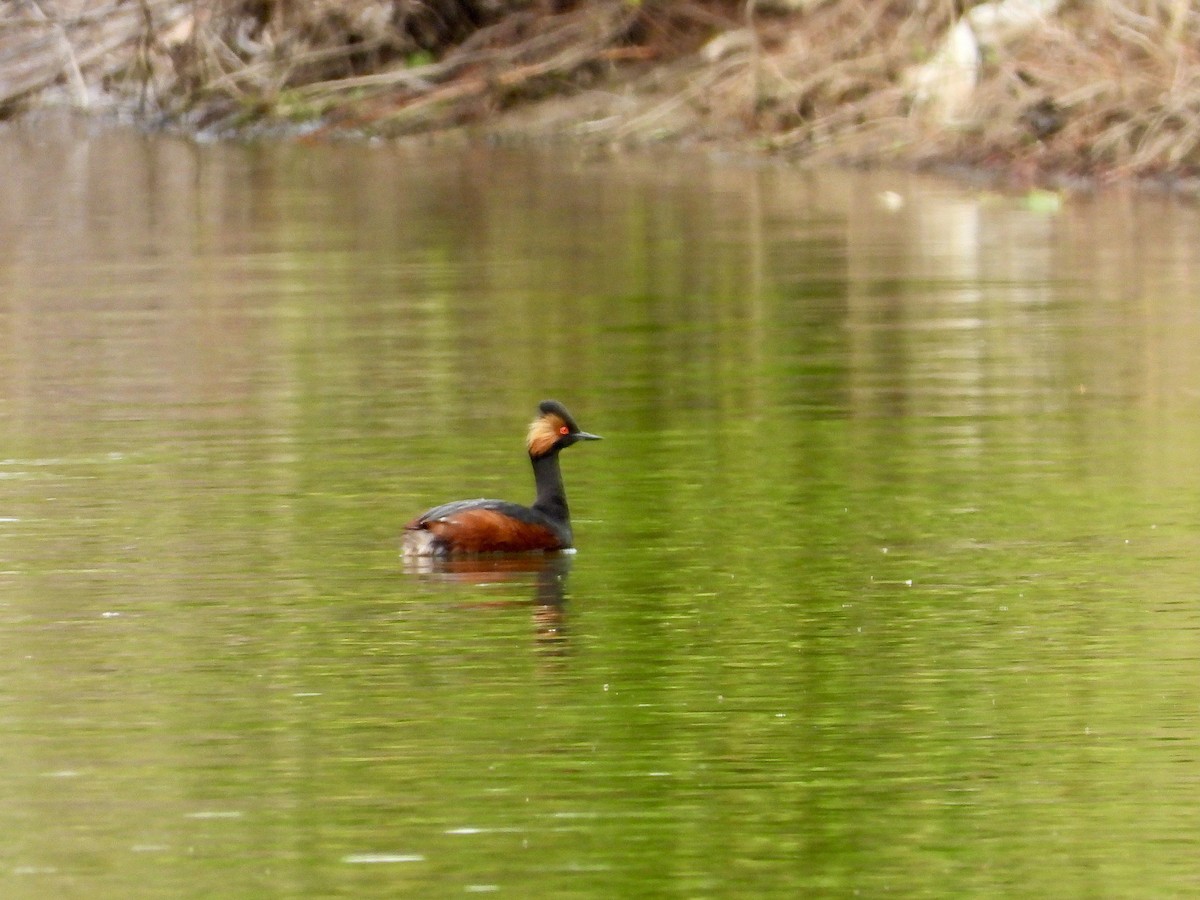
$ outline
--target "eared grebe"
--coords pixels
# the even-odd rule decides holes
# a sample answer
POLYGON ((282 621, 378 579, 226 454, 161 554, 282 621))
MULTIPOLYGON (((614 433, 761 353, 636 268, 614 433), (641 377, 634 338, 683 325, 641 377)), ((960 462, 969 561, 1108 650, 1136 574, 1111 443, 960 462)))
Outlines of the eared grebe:
POLYGON ((569 549, 574 544, 558 456, 561 450, 581 440, 599 440, 600 436, 581 431, 568 411, 558 401, 548 400, 539 404, 538 417, 530 424, 526 446, 535 473, 536 499, 529 507, 507 501, 480 499, 452 502, 435 507, 406 524, 403 538, 403 555, 408 556, 443 556, 487 553, 548 552, 569 549))

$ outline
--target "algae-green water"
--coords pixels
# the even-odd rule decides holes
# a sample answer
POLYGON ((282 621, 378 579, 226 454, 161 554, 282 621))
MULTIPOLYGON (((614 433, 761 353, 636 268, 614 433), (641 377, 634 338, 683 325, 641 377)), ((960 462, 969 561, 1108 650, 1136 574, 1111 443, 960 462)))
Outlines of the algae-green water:
POLYGON ((0 761, 0 893, 7 897, 800 897, 1188 896, 1200 877, 1200 610, 1200 217, 1192 205, 1103 193, 1042 203, 900 174, 800 170, 685 154, 614 155, 564 146, 530 149, 473 144, 197 145, 165 136, 14 125, 0 132, 0 761), (397 554, 402 524, 436 502, 480 496, 533 499, 522 435, 539 401, 553 396, 603 440, 562 455, 579 552, 565 559, 407 567, 397 554))

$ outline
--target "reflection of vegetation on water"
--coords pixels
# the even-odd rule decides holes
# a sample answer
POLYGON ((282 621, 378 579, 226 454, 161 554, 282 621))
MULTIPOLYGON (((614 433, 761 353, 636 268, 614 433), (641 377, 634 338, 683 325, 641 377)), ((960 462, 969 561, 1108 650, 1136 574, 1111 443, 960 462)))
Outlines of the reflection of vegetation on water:
POLYGON ((49 896, 99 882, 123 896, 151 881, 166 893, 269 894, 285 883, 326 895, 446 895, 493 883, 518 896, 709 896, 735 880, 755 896, 922 891, 932 872, 948 895, 1183 894, 1193 885, 1194 762, 1197 386, 1194 210, 1102 198, 1049 213, 896 175, 827 173, 818 178, 677 159, 612 161, 482 148, 207 146, 103 134, 75 153, 0 145, 14 174, 3 223, 5 506, 0 512, 5 740, 0 825, 49 896), (529 463, 519 436, 532 402, 556 394, 606 437, 605 452, 564 460, 578 542, 567 607, 548 560, 466 561, 456 570, 409 576, 398 556, 399 529, 413 513, 446 496, 530 497, 529 463))

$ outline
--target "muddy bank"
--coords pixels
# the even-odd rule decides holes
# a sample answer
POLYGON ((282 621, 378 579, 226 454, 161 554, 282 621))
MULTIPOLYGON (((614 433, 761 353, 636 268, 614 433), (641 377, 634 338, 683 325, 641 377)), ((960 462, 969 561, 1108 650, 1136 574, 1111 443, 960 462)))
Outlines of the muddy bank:
POLYGON ((512 135, 556 135, 621 145, 659 142, 716 143, 808 162, 952 167, 997 173, 1017 182, 1091 182, 1130 178, 1191 191, 1200 173, 1200 15, 1187 0, 998 0, 981 4, 941 0, 821 0, 522 2, 518 0, 347 0, 228 0, 210 5, 164 0, 0 1, 0 112, 11 118, 50 103, 206 136, 288 134, 314 137, 393 137, 466 126, 512 135))

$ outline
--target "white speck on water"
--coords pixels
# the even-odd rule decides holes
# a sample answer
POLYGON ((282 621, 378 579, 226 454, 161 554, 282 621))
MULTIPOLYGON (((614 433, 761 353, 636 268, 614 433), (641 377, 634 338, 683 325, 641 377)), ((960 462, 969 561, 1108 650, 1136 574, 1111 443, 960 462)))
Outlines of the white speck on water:
POLYGON ((886 547, 884 547, 880 549, 882 553, 887 554, 890 550, 886 547))
POLYGON ((906 586, 911 586, 913 585, 913 581, 912 579, 908 579, 904 582, 906 586))
POLYGON ((106 611, 100 614, 102 618, 115 618, 120 616, 122 614, 118 611, 106 611))
POLYGON ((239 811, 231 810, 203 810, 185 814, 185 818, 206 820, 209 819, 237 819, 242 817, 243 813, 239 811))
POLYGON ((603 684, 603 691, 608 692, 610 687, 608 683, 603 684))
POLYGON ((80 773, 79 771, 67 769, 69 770, 57 770, 44 773, 44 777, 59 778, 70 778, 79 777, 80 773))
POLYGON ((522 830, 514 827, 479 827, 465 826, 448 829, 443 833, 450 835, 470 835, 504 833, 518 833, 522 830))
POLYGON ((303 698, 316 697, 321 696, 321 692, 294 692, 292 696, 296 698, 303 698))
POLYGON ((500 889, 498 885, 490 884, 475 884, 471 885, 466 885, 463 890, 468 893, 487 893, 496 892, 500 889))
POLYGON ((342 857, 342 862, 350 864, 386 864, 424 862, 425 856, 418 854, 372 853, 365 853, 361 854, 350 854, 342 857))

